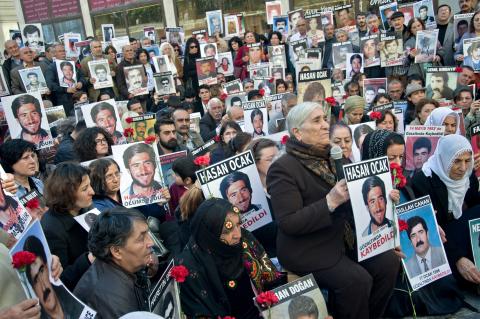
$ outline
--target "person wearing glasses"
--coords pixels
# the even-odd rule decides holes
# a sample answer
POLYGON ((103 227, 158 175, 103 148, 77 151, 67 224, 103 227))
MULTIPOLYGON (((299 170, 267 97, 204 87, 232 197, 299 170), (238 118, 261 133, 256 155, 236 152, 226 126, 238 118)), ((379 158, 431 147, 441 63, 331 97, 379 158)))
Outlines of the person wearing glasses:
POLYGON ((74 149, 77 156, 77 160, 81 162, 90 161, 107 156, 112 155, 112 151, 111 147, 114 143, 112 138, 110 134, 102 128, 98 127, 90 127, 92 128, 87 128, 79 134, 78 138, 75 139, 74 144, 74 149))
POLYGON ((89 165, 91 186, 95 192, 93 199, 93 205, 101 212, 114 207, 121 206, 120 187, 121 176, 122 174, 118 165, 112 158, 103 158, 94 161, 89 165))
POLYGON ((198 79, 196 65, 196 59, 200 58, 201 56, 199 48, 199 43, 197 39, 193 38, 189 38, 186 43, 185 48, 184 60, 183 77, 183 81, 186 88, 193 88, 197 93, 198 89, 198 79))

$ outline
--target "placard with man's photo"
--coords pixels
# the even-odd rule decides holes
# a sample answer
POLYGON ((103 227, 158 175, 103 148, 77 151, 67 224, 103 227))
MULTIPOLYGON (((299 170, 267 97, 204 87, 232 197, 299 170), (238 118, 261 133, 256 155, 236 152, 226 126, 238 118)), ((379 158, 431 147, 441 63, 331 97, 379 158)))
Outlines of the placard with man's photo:
POLYGON ((200 50, 201 56, 202 58, 209 57, 214 57, 217 62, 218 60, 218 54, 217 43, 203 43, 201 44, 200 45, 200 50))
POLYGON ((436 55, 437 44, 439 31, 438 28, 434 30, 421 30, 417 31, 415 48, 416 50, 415 63, 421 63, 432 62, 436 55))
POLYGON ((423 197, 398 205, 395 210, 397 215, 398 234, 401 248, 406 257, 402 259, 402 263, 412 288, 415 291, 439 279, 451 274, 451 270, 446 255, 441 239, 435 213, 429 195, 423 197))
POLYGON ((269 61, 274 65, 282 65, 285 69, 287 65, 286 61, 285 46, 283 45, 278 45, 274 46, 268 46, 268 51, 269 61))
POLYGON ((274 80, 275 81, 281 79, 283 80, 285 77, 285 68, 281 65, 271 65, 270 72, 271 76, 274 80))
POLYGON ((167 319, 183 319, 181 308, 180 293, 180 288, 178 284, 170 274, 172 269, 174 266, 174 261, 172 258, 159 280, 152 284, 152 289, 148 298, 149 311, 160 316, 167 319))
POLYGON ((161 56, 156 56, 152 58, 155 69, 157 73, 159 73, 171 71, 169 67, 169 60, 167 55, 159 55, 161 56))
POLYGON ((277 16, 272 18, 273 26, 273 31, 277 31, 281 33, 283 39, 287 39, 289 31, 289 20, 287 15, 280 15, 282 16, 277 16))
POLYGON ((102 24, 101 27, 103 40, 106 42, 111 42, 115 37, 115 28, 113 24, 102 24))
POLYGON ((175 27, 173 28, 165 28, 167 41, 172 44, 176 43, 177 44, 181 46, 185 43, 185 35, 184 31, 182 27, 175 27))
POLYGON ((352 144, 352 150, 353 162, 357 162, 361 161, 361 153, 360 151, 362 147, 364 139, 366 135, 372 132, 376 129, 376 125, 375 121, 368 121, 370 122, 361 123, 357 124, 349 125, 350 131, 351 129, 353 139, 352 144))
POLYGON ((146 95, 148 94, 147 80, 147 76, 143 65, 131 65, 133 66, 124 67, 124 71, 125 79, 127 85, 127 89, 129 93, 135 96, 146 95))
POLYGON ((56 60, 55 63, 59 82, 59 86, 67 88, 71 88, 76 86, 77 82, 77 76, 76 71, 75 62, 68 60, 56 60))
POLYGON ((312 43, 320 43, 325 42, 325 35, 323 29, 321 19, 322 21, 322 16, 320 10, 314 9, 305 10, 305 15, 304 17, 306 21, 307 25, 307 37, 312 40, 312 43))
POLYGON ((39 66, 34 66, 36 67, 26 68, 18 70, 21 79, 26 92, 29 93, 39 92, 40 94, 44 94, 49 91, 43 72, 39 66))
POLYGON ((23 251, 29 252, 35 254, 35 259, 32 264, 26 265, 24 270, 17 269, 17 274, 26 296, 30 299, 33 298, 38 299, 38 303, 42 318, 61 318, 90 319, 95 317, 96 311, 92 309, 83 303, 70 292, 60 280, 55 280, 52 276, 51 272, 52 264, 52 255, 50 250, 39 220, 35 220, 9 252, 11 256, 23 251))
POLYGON ((75 45, 76 43, 81 41, 81 34, 77 33, 66 33, 64 36, 64 45, 67 59, 68 58, 77 58, 81 54, 80 53, 75 45))
POLYGON ((387 91, 387 78, 365 78, 363 81, 363 97, 364 97, 367 104, 368 105, 372 105, 375 98, 378 94, 385 94, 387 91))
POLYGON ((147 26, 149 27, 144 27, 143 30, 144 38, 150 39, 152 45, 156 43, 156 34, 155 27, 153 26, 147 26))
POLYGON ((138 142, 145 141, 147 137, 155 137, 154 127, 156 120, 155 114, 143 114, 145 115, 131 117, 131 122, 128 126, 133 129, 133 141, 138 142))
POLYGON ((225 38, 230 38, 235 36, 239 36, 240 32, 240 29, 239 20, 236 15, 226 15, 224 16, 225 30, 225 38))
POLYGON ((121 121, 117 111, 116 104, 114 98, 109 100, 81 105, 81 111, 87 127, 100 127, 107 131, 111 135, 113 139, 115 144, 125 143, 125 138, 122 133, 123 129, 121 121))
POLYGON ((120 188, 122 204, 128 208, 157 203, 167 203, 162 191, 163 183, 163 178, 161 174, 158 151, 156 145, 152 145, 142 142, 112 146, 113 157, 119 166, 122 173, 120 188))
POLYGON ((154 79, 155 89, 157 93, 161 96, 169 95, 177 93, 176 92, 176 91, 174 79, 172 72, 168 71, 170 72, 166 72, 158 73, 154 74, 154 79))
POLYGON ((225 83, 222 84, 222 87, 225 93, 226 93, 229 95, 233 94, 237 94, 243 92, 243 88, 242 81, 239 79, 235 79, 235 80, 225 83))
POLYGON ((56 106, 46 107, 45 110, 47 116, 47 120, 50 128, 57 126, 60 122, 66 119, 66 114, 63 105, 60 105, 56 106))
POLYGON ((97 208, 94 208, 80 215, 75 216, 74 218, 88 233, 94 224, 101 213, 97 208))
POLYGON ((206 58, 202 58, 196 59, 196 67, 199 85, 207 84, 208 85, 217 84, 217 77, 216 59, 213 57, 208 57, 206 58))
POLYGON ((358 261, 362 261, 392 249, 395 247, 395 224, 393 212, 393 205, 390 197, 393 187, 388 156, 378 158, 345 165, 343 167, 344 174, 350 196, 356 229, 356 233, 358 261))
POLYGON ((22 27, 21 34, 22 32, 23 42, 24 46, 36 51, 38 53, 45 52, 45 45, 42 26, 40 23, 35 23, 33 24, 26 24, 22 27))
POLYGON ((0 72, 0 97, 10 95, 10 92, 7 84, 5 79, 4 72, 0 72))
POLYGON ((403 4, 399 4, 397 9, 398 11, 403 13, 404 15, 404 25, 408 25, 411 19, 414 18, 414 11, 413 4, 415 3, 401 3, 403 4))
POLYGON ((109 62, 105 58, 100 60, 93 60, 88 62, 89 72, 90 70, 91 79, 95 79, 95 83, 93 85, 95 90, 109 87, 113 87, 113 80, 110 71, 109 62))
POLYGON ((28 227, 32 219, 32 215, 27 211, 22 203, 18 200, 16 196, 3 189, 3 188, 0 184, 0 204, 2 208, 0 208, 0 226, 1 230, 7 233, 10 238, 14 241, 20 238, 23 233, 28 227))
POLYGON ((1 100, 10 132, 11 137, 25 140, 34 144, 39 149, 51 146, 53 142, 43 102, 39 92, 27 93, 17 95, 2 97, 1 100))
POLYGON ((250 74, 250 78, 257 77, 270 77, 270 69, 271 63, 269 62, 262 62, 264 63, 251 64, 247 66, 247 69, 250 74))
MULTIPOLYGON (((314 102, 319 103, 323 105, 323 103, 326 97, 330 97, 332 94, 331 87, 330 70, 326 69, 323 70, 299 72, 298 79, 298 85, 297 89, 298 103, 305 102, 314 102)), ((326 112, 327 117, 330 117, 331 111, 326 112)))
POLYGON ((242 108, 244 109, 244 113, 245 127, 243 131, 247 133, 252 135, 252 137, 266 136, 268 132, 268 117, 266 105, 266 100, 256 100, 254 101, 247 101, 242 104, 242 108))
POLYGON ((425 86, 426 84, 426 97, 430 99, 441 100, 453 100, 453 95, 455 90, 457 86, 457 79, 459 73, 455 72, 455 67, 427 67, 425 86))
POLYGON ((159 160, 161 167, 164 184, 165 185, 169 188, 175 183, 175 174, 173 170, 172 171, 173 163, 178 159, 183 158, 187 156, 187 151, 179 151, 173 153, 162 155, 159 156, 159 160))
POLYGON ((474 14, 474 12, 470 12, 472 13, 456 14, 454 15, 453 20, 454 42, 455 46, 459 44, 462 38, 465 33, 469 33, 471 19, 474 14))
POLYGON ((290 43, 291 49, 292 47, 294 61, 298 61, 306 58, 306 51, 308 47, 307 39, 305 38, 303 39, 298 40, 294 41, 291 41, 290 43))
POLYGON ((263 48, 262 44, 260 42, 256 43, 247 44, 248 50, 249 65, 257 64, 262 62, 263 54, 263 48))
POLYGON ((413 6, 414 16, 416 18, 418 18, 423 21, 426 29, 435 29, 437 26, 433 2, 432 0, 420 0, 422 1, 415 2, 413 6))
POLYGON ((364 56, 364 67, 366 68, 380 65, 380 54, 378 49, 377 51, 379 41, 379 37, 378 33, 373 35, 370 35, 360 38, 360 43, 361 51, 364 56))
POLYGON ((234 106, 242 107, 243 103, 247 102, 247 93, 241 92, 243 93, 228 95, 225 101, 225 106, 227 110, 231 107, 234 106))
POLYGON ((347 54, 353 52, 353 46, 351 42, 347 41, 348 42, 337 43, 333 43, 332 48, 332 52, 334 68, 337 69, 345 70, 346 68, 347 58, 347 54))
POLYGON ((464 54, 463 66, 468 66, 470 67, 476 72, 480 71, 480 38, 475 37, 475 38, 464 39, 463 42, 463 56, 464 54))
POLYGON ((201 186, 205 198, 215 197, 227 200, 235 207, 237 207, 241 215, 241 219, 242 227, 250 231, 253 231, 272 222, 272 216, 268 204, 255 163, 252 152, 248 151, 224 160, 218 163, 209 166, 196 172, 197 178, 201 186))
POLYGON ((78 60, 81 61, 86 57, 89 56, 91 56, 91 50, 90 45, 91 41, 89 40, 85 40, 83 41, 75 42, 74 44, 76 49, 79 53, 78 60))
POLYGON ((225 76, 233 76, 234 68, 232 54, 229 50, 228 52, 224 52, 218 53, 217 69, 217 73, 221 73, 225 76))
POLYGON ((335 26, 338 30, 338 28, 342 28, 350 26, 355 26, 356 24, 354 16, 354 11, 352 7, 352 4, 346 4, 344 5, 339 5, 334 7, 335 21, 335 26))
POLYGON ((443 126, 408 125, 407 124, 405 131, 405 164, 406 176, 413 176, 414 174, 422 169, 424 163, 433 155, 438 143, 439 138, 444 135, 445 127, 443 126))
POLYGON ((397 11, 397 2, 392 2, 386 4, 380 5, 378 9, 379 11, 382 24, 383 30, 387 31, 392 27, 391 23, 390 18, 393 13, 397 11))
POLYGON ((265 9, 267 20, 267 24, 273 25, 273 17, 277 16, 281 16, 283 13, 282 6, 282 2, 277 0, 273 0, 275 1, 269 1, 265 2, 266 9, 265 9))
POLYGON ((403 48, 403 40, 400 38, 398 38, 394 35, 386 35, 380 34, 380 41, 379 46, 380 55, 381 67, 387 67, 391 66, 404 65, 405 55, 403 48))
POLYGON ((213 37, 217 34, 222 34, 224 33, 223 26, 222 11, 220 10, 216 10, 212 11, 209 11, 205 12, 206 16, 208 31, 208 35, 209 37, 213 37))

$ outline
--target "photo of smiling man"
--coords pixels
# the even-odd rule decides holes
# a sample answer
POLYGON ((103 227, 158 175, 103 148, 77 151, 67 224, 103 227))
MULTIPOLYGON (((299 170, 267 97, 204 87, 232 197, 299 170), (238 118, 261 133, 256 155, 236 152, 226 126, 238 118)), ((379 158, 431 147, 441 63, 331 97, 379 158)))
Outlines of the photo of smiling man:
POLYGON ((56 63, 58 77, 59 81, 59 85, 62 87, 70 88, 75 87, 76 83, 77 83, 76 78, 77 78, 76 74, 76 70, 73 61, 65 61, 57 60, 56 63))
POLYGON ((136 65, 132 66, 126 67, 124 69, 125 76, 128 92, 136 96, 141 95, 148 94, 147 82, 147 78, 144 66, 142 65, 136 65))
POLYGON ((383 181, 377 176, 372 176, 366 179, 362 187, 362 193, 365 206, 369 213, 370 217, 370 221, 366 229, 362 232, 362 236, 368 236, 374 233, 385 225, 390 228, 394 223, 385 216, 386 212, 386 202, 385 185, 383 181))

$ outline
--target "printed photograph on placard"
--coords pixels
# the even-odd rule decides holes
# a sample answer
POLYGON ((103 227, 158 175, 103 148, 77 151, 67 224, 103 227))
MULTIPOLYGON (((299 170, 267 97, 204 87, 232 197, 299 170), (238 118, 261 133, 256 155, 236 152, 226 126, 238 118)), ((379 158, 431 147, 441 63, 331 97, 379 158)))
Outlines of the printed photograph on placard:
POLYGON ((162 73, 158 73, 154 74, 154 78, 155 90, 160 96, 168 95, 176 93, 175 83, 173 77, 172 72, 164 72, 162 73))
POLYGON ((289 24, 288 22, 289 34, 292 35, 296 33, 297 33, 297 28, 296 26, 299 18, 301 17, 303 18, 304 17, 304 13, 303 9, 294 9, 296 10, 289 11, 288 14, 289 24))
POLYGON ((78 57, 80 53, 75 45, 75 43, 80 42, 81 40, 81 34, 77 33, 66 33, 64 36, 64 45, 67 59, 68 58, 73 58, 78 57))
POLYGON ((474 12, 470 13, 460 14, 455 14, 453 18, 453 22, 454 38, 455 45, 459 44, 462 38, 465 33, 469 33, 470 27, 470 22, 474 12))
POLYGON ((252 78, 265 77, 270 77, 270 69, 271 63, 267 62, 263 63, 251 64, 247 66, 247 69, 250 74, 251 79, 252 78))
POLYGON ((332 89, 332 95, 334 98, 337 104, 340 105, 344 104, 345 100, 345 90, 344 86, 341 83, 333 84, 333 82, 331 87, 332 89))
MULTIPOLYGON (((32 189, 32 190, 19 198, 18 200, 28 213, 33 219, 41 219, 43 215, 50 209, 46 206, 46 202, 44 196, 36 189, 32 189)), ((13 196, 12 194, 9 195, 13 196)))
POLYGON ((367 134, 373 132, 376 128, 376 124, 374 120, 369 122, 361 123, 359 124, 349 125, 352 133, 353 138, 352 149, 353 162, 359 162, 361 159, 361 153, 360 151, 363 144, 364 139, 367 134))
MULTIPOLYGON (((285 68, 281 65, 273 65, 272 64, 270 73, 272 78, 276 81, 277 80, 286 78, 285 77, 285 68)), ((286 87, 285 89, 287 89, 286 87)))
POLYGON ((470 236, 472 251, 474 259, 474 262, 477 269, 480 269, 480 218, 476 218, 476 219, 469 220, 469 224, 470 236))
POLYGON ((330 24, 334 25, 334 18, 333 11, 322 11, 321 14, 321 22, 323 29, 326 25, 330 24))
POLYGON ((307 40, 308 39, 303 39, 299 40, 290 42, 291 47, 293 52, 294 61, 299 61, 306 58, 306 51, 308 47, 307 40))
POLYGON ((127 85, 127 89, 129 93, 135 96, 144 95, 148 94, 147 79, 144 66, 142 65, 131 65, 133 66, 124 67, 124 71, 125 79, 127 85))
POLYGON ((226 76, 232 76, 233 74, 234 68, 232 56, 232 54, 229 50, 229 52, 224 52, 218 53, 218 58, 217 65, 218 63, 217 69, 217 73, 221 73, 225 75, 226 76))
POLYGON ((386 93, 387 85, 387 78, 372 78, 370 79, 364 79, 363 82, 363 97, 365 98, 367 105, 372 105, 373 101, 377 95, 382 93, 386 93))
MULTIPOLYGON (((299 72, 298 79, 298 85, 297 89, 298 103, 305 102, 317 102, 323 104, 326 97, 332 96, 331 87, 331 83, 330 74, 329 70, 320 70, 314 71, 299 72)), ((327 117, 331 116, 329 115, 330 111, 326 113, 327 117)))
POLYGON ((79 61, 83 60, 85 57, 90 56, 91 56, 90 40, 85 40, 83 41, 75 42, 74 44, 76 49, 79 53, 78 60, 79 58, 79 61))
POLYGON ((346 78, 349 79, 358 74, 364 72, 364 69, 363 54, 357 53, 348 53, 346 56, 346 78))
POLYGON ((397 222, 399 232, 400 244, 402 251, 407 257, 401 259, 411 286, 413 290, 417 290, 441 278, 451 274, 451 271, 440 236, 434 210, 429 196, 425 196, 396 206, 397 222))
POLYGON ((208 37, 208 32, 206 29, 202 29, 200 30, 196 30, 192 31, 192 36, 193 36, 197 39, 200 44, 204 43, 208 43, 209 35, 208 37))
POLYGON ((25 140, 30 142, 36 144, 37 148, 43 148, 52 145, 53 142, 45 110, 41 96, 39 92, 2 97, 1 100, 10 132, 11 137, 25 140))
POLYGON ((285 46, 283 45, 278 45, 276 46, 268 46, 268 50, 269 60, 273 65, 282 65, 285 69, 286 67, 286 59, 285 46))
POLYGON ((431 67, 427 69, 425 82, 426 86, 426 94, 427 98, 432 99, 439 100, 444 99, 449 100, 453 100, 453 93, 457 86, 457 79, 459 73, 455 72, 455 67, 431 67))
POLYGON ((166 202, 162 192, 163 180, 158 159, 159 155, 155 144, 151 145, 143 142, 134 143, 112 146, 113 157, 119 166, 122 173, 120 188, 122 203, 127 208, 162 202, 166 202))
POLYGON ((2 205, 0 209, 0 227, 3 231, 7 233, 10 238, 14 241, 20 238, 23 232, 27 229, 29 224, 32 220, 32 217, 25 208, 20 202, 18 198, 12 194, 4 190, 0 184, 0 201, 2 205))
POLYGON ((216 60, 214 57, 209 57, 205 58, 202 58, 196 59, 196 67, 199 85, 205 84, 209 85, 217 83, 216 60))
POLYGON ((155 69, 157 73, 161 73, 170 71, 169 67, 168 56, 164 55, 159 55, 161 56, 157 56, 153 57, 153 61, 155 69))
POLYGON ((91 79, 96 79, 93 85, 95 90, 108 87, 113 87, 113 81, 112 77, 110 73, 110 69, 108 60, 104 59, 100 60, 90 61, 89 60, 88 65, 90 71, 91 79))
POLYGON ((279 16, 273 17, 273 31, 277 31, 281 33, 283 38, 287 38, 289 30, 289 22, 287 14, 282 16, 279 16))
POLYGON ((80 215, 74 217, 75 221, 76 221, 88 232, 89 232, 91 228, 96 221, 98 217, 101 213, 97 208, 94 208, 80 215))
POLYGON ((226 109, 228 109, 233 106, 243 107, 242 106, 244 102, 247 102, 247 94, 245 93, 241 93, 239 94, 231 95, 229 94, 226 99, 225 101, 225 105, 226 109))
POLYGON ((263 90, 263 94, 266 98, 267 97, 272 94, 275 94, 275 85, 274 81, 271 81, 271 77, 259 77, 255 76, 253 77, 254 83, 254 89, 261 90, 263 90))
POLYGON ((417 172, 421 170, 424 164, 434 153, 439 139, 444 133, 445 127, 441 126, 407 125, 405 132, 405 176, 409 176, 412 177, 417 172))
POLYGON ((362 261, 394 248, 395 244, 393 206, 390 196, 393 188, 388 156, 378 158, 359 162, 343 166, 344 174, 350 196, 355 223, 357 244, 358 261, 362 261))
POLYGON ((343 5, 337 6, 334 8, 335 20, 335 27, 338 28, 342 28, 348 26, 355 26, 356 22, 354 16, 354 9, 351 4, 346 4, 348 5, 343 5))
POLYGON ((229 95, 233 94, 237 94, 241 92, 243 92, 243 88, 242 81, 239 79, 238 79, 225 83, 223 83, 222 86, 223 90, 229 95))
POLYGON ((47 118, 49 125, 50 128, 57 126, 57 124, 66 118, 66 114, 63 105, 58 105, 60 106, 56 106, 46 107, 45 111, 46 111, 47 118))
POLYGON ((213 11, 207 11, 206 14, 207 23, 208 31, 208 36, 211 37, 215 36, 215 34, 222 34, 224 33, 223 26, 222 11, 220 10, 217 10, 213 11))
POLYGON ((165 185, 170 188, 170 186, 174 184, 175 182, 175 176, 176 176, 172 169, 173 165, 173 164, 177 159, 186 157, 187 155, 187 151, 178 151, 180 152, 169 153, 171 154, 160 155, 159 159, 161 167, 164 184, 165 185))
POLYGON ((156 42, 156 36, 155 27, 151 26, 147 27, 144 27, 143 30, 144 37, 149 39, 151 40, 151 44, 155 44, 156 42))
POLYGON ((63 60, 56 60, 55 63, 57 71, 57 75, 59 80, 59 85, 62 87, 70 88, 75 86, 77 82, 77 77, 75 64, 73 61, 63 60))
POLYGON ((282 11, 282 6, 281 1, 267 1, 266 3, 265 1, 266 10, 267 24, 273 24, 273 17, 277 16, 281 16, 283 12, 282 11))
POLYGON ((17 275, 27 298, 37 298, 40 309, 41 318, 69 318, 90 319, 95 317, 96 313, 94 310, 84 304, 68 290, 61 280, 55 280, 52 275, 51 271, 52 263, 52 255, 45 236, 39 221, 37 220, 28 228, 24 234, 9 252, 11 257, 20 252, 29 252, 35 255, 35 259, 32 263, 27 265, 22 269, 17 269, 17 275))
POLYGON ((201 57, 205 58, 206 57, 214 57, 218 62, 218 55, 217 44, 215 43, 202 43, 204 44, 200 44, 200 49, 201 57))
POLYGON ((225 36, 226 38, 230 38, 234 36, 239 36, 240 32, 240 27, 238 19, 236 15, 226 15, 224 16, 225 30, 225 36))
POLYGON ((404 24, 408 26, 409 22, 414 16, 414 12, 413 3, 407 3, 405 4, 399 4, 397 10, 403 13, 404 15, 404 24))
POLYGON ((322 25, 321 18, 322 20, 321 12, 318 10, 306 10, 305 13, 305 19, 307 23, 307 37, 311 39, 313 44, 314 43, 325 42, 325 37, 322 25))
POLYGON ((105 42, 109 42, 112 41, 113 38, 115 38, 115 29, 113 24, 102 24, 101 27, 103 39, 105 42))
POLYGON ((45 46, 42 26, 39 22, 34 24, 27 24, 23 26, 22 30, 23 42, 24 46, 28 47, 40 53, 45 51, 45 46))
POLYGON ((157 44, 153 44, 143 48, 147 51, 148 56, 151 62, 152 60, 153 62, 153 58, 160 55, 160 49, 158 45, 157 44))
POLYGON ((267 112, 266 103, 264 100, 256 100, 258 101, 253 101, 243 102, 242 106, 244 110, 244 115, 245 125, 244 132, 251 134, 253 138, 258 137, 266 136, 268 131, 268 116, 267 112))
POLYGON ((388 31, 392 26, 390 23, 390 18, 393 13, 397 11, 397 2, 391 2, 393 3, 389 3, 382 5, 380 5, 378 11, 379 9, 383 30, 384 30, 388 31))
POLYGON ((4 72, 0 72, 0 97, 10 95, 10 92, 7 84, 5 79, 4 72))
POLYGON ((155 114, 146 114, 144 115, 131 117, 131 123, 126 125, 127 126, 133 129, 133 142, 145 141, 146 138, 150 136, 155 137, 154 125, 156 120, 155 118, 155 114))
POLYGON ((415 48, 416 50, 415 63, 419 63, 432 62, 436 54, 437 43, 438 37, 438 29, 434 30, 430 30, 418 31, 416 37, 416 44, 415 48))
POLYGON ((253 43, 251 44, 247 44, 248 49, 249 65, 261 63, 262 62, 263 52, 263 48, 261 43, 253 43))
POLYGON ((117 54, 121 54, 123 46, 130 45, 129 37, 127 36, 119 36, 121 37, 117 37, 111 38, 111 43, 117 51, 117 54))
MULTIPOLYGON (((472 148, 474 153, 474 156, 478 156, 480 152, 480 124, 477 124, 472 127, 470 132, 472 148)), ((480 168, 479 168, 475 170, 475 175, 480 178, 480 168)))
POLYGON ((24 47, 24 45, 22 37, 22 33, 20 30, 16 30, 10 29, 9 32, 9 39, 14 40, 18 43, 17 44, 19 47, 20 48, 24 47))
POLYGON ((414 3, 413 7, 414 13, 414 17, 418 18, 424 22, 426 30, 427 29, 435 29, 437 26, 435 18, 435 13, 434 9, 433 2, 432 0, 422 0, 424 1, 419 1, 414 3))
POLYGON ((337 69, 345 70, 346 68, 347 54, 353 52, 353 47, 351 42, 347 41, 348 42, 338 43, 334 43, 332 47, 333 60, 334 68, 337 69))
POLYGON ((396 36, 384 36, 380 35, 380 45, 379 43, 380 50, 380 54, 381 66, 384 67, 400 65, 403 65, 405 57, 403 47, 403 41, 401 38, 397 39, 396 36))
POLYGON ((112 137, 115 144, 123 143, 125 142, 125 138, 122 133, 123 131, 122 125, 116 107, 115 100, 113 99, 104 101, 82 105, 81 108, 84 119, 87 127, 93 127, 97 126, 102 128, 106 130, 112 137))
POLYGON ((379 41, 379 35, 371 35, 360 38, 361 53, 362 51, 364 58, 364 67, 366 68, 374 66, 380 66, 380 54, 377 49, 379 41))
POLYGON ((172 259, 157 282, 152 283, 150 295, 148 297, 149 312, 162 316, 161 318, 175 319, 182 319, 182 315, 180 297, 180 288, 174 278, 170 275, 171 271, 174 266, 174 260, 172 259))
POLYGON ((266 102, 271 104, 271 108, 269 112, 269 118, 276 117, 278 117, 281 113, 283 118, 282 109, 282 100, 283 96, 287 93, 279 93, 281 94, 276 94, 270 95, 267 99, 266 97, 266 102))
POLYGON ((253 231, 272 222, 272 216, 268 204, 255 163, 252 152, 247 150, 247 152, 239 154, 203 169, 196 172, 197 177, 202 189, 205 198, 215 197, 227 200, 240 210, 242 227, 250 231, 253 231))
POLYGON ((480 71, 480 38, 472 38, 468 39, 464 39, 463 42, 463 52, 464 56, 463 65, 465 66, 469 66, 475 70, 473 71, 480 71))
POLYGON ((176 27, 174 28, 167 28, 165 29, 166 33, 167 41, 172 44, 176 43, 177 44, 181 46, 185 43, 185 35, 184 31, 182 27, 176 27))
POLYGON ((40 94, 44 94, 49 91, 46 82, 44 75, 40 67, 36 66, 31 68, 25 68, 18 71, 22 81, 24 87, 27 93, 39 92, 40 94))

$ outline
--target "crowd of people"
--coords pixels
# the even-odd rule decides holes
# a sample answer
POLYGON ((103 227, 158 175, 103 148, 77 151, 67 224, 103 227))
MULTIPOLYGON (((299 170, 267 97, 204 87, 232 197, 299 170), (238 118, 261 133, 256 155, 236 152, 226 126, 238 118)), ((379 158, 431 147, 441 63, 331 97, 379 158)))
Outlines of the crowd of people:
MULTIPOLYGON (((425 4, 414 17, 396 9, 380 11, 378 5, 354 16, 351 8, 335 10, 328 20, 318 12, 318 20, 297 9, 284 20, 276 20, 268 34, 257 34, 246 25, 244 33, 227 38, 217 29, 209 37, 201 33, 170 43, 168 39, 132 38, 119 51, 103 39, 88 37, 91 54, 81 58, 67 58, 64 43, 45 43, 45 53, 13 39, 5 42, 4 81, 11 95, 2 99, 3 109, 11 108, 12 120, 1 125, 0 163, 2 167, 0 203, 0 319, 41 318, 74 318, 55 296, 45 274, 60 280, 77 298, 97 312, 97 318, 118 318, 131 312, 148 311, 151 285, 161 274, 171 259, 190 270, 180 289, 181 309, 186 318, 261 318, 254 296, 311 273, 323 293, 329 314, 334 318, 370 318, 452 314, 464 307, 476 310, 465 301, 465 292, 477 294, 480 283, 480 265, 475 265, 468 222, 480 217, 479 181, 474 171, 480 169, 480 138, 474 139, 480 129, 480 92, 475 39, 480 39, 480 11, 474 0, 458 0, 458 5, 468 27, 456 20, 450 4, 437 5, 435 17, 425 4), (389 162, 404 167, 407 149, 404 133, 408 125, 445 127, 436 145, 421 137, 412 145, 413 168, 405 172, 407 184, 386 194, 384 185, 373 178, 363 197, 372 217, 366 229, 355 225, 347 183, 340 175, 329 153, 334 145, 341 148, 343 165, 386 156, 389 162), (429 194, 447 258, 437 257, 437 247, 428 240, 429 227, 421 219, 409 221, 407 232, 419 260, 407 259, 400 246, 358 262, 356 235, 369 236, 386 224, 390 228, 396 222, 380 217, 373 210, 385 210, 385 196, 398 205, 429 194), (20 199, 34 191, 45 205, 28 213, 40 222, 52 255, 52 262, 37 253, 41 267, 27 267, 27 277, 39 301, 27 298, 11 264, 9 251, 19 239, 9 233, 9 195, 20 199), (255 186, 252 177, 238 171, 222 181, 220 188, 222 198, 213 198, 203 191, 197 172, 209 166, 245 152, 251 152, 260 178, 255 186), (252 189, 258 186, 267 198, 273 221, 251 232, 242 227, 244 214, 260 208, 252 202, 252 189), (410 275, 447 263, 453 273, 412 292, 404 274, 402 258, 410 275), (161 165, 158 157, 179 152, 187 154, 173 161, 171 184, 152 178, 161 165), (200 51, 201 46, 215 54, 230 53, 232 58, 219 60, 210 84, 204 84, 213 71, 208 64, 202 71, 204 56, 200 51), (431 30, 435 20, 436 40, 435 51, 417 49, 417 38, 431 30), (66 116, 45 128, 45 108, 62 105, 66 116), (328 76, 310 89, 301 85, 303 75, 328 69, 328 76), (87 230, 74 218, 95 208, 100 212, 87 230), (46 82, 39 81, 38 73, 27 73, 28 86, 22 79, 23 70, 39 66, 46 82), (283 47, 284 61, 273 64, 272 48, 283 47), (125 196, 144 199, 143 205, 127 209, 125 196), (370 205, 370 189, 382 189, 381 199, 370 205), (142 141, 126 149, 123 156, 115 157, 116 146, 142 141), (153 118, 155 125, 130 120, 141 116, 153 118), (145 199, 145 192, 161 194, 163 201, 145 199), (241 105, 255 101, 264 106, 251 110, 241 105), (210 156, 206 166, 195 160, 202 153, 210 156), (151 55, 151 47, 158 47, 163 60, 151 55), (134 180, 125 190, 120 186, 123 178, 134 180), (98 81, 107 81, 111 77, 113 85, 99 88, 98 81), (100 62, 92 75, 91 62, 107 61, 105 68, 100 62), (164 74, 161 63, 166 63, 172 79, 164 74), (427 63, 417 58, 435 52, 427 63), (400 59, 401 63, 391 66, 382 63, 400 59), (41 102, 30 93, 41 92, 41 102), (273 95, 279 95, 279 103, 273 103, 273 95), (269 71, 258 77, 265 65, 269 71)), ((318 312, 307 307, 289 318, 318 318, 318 312)))

